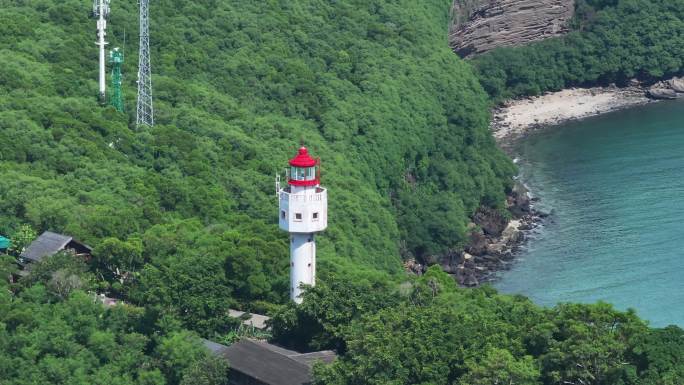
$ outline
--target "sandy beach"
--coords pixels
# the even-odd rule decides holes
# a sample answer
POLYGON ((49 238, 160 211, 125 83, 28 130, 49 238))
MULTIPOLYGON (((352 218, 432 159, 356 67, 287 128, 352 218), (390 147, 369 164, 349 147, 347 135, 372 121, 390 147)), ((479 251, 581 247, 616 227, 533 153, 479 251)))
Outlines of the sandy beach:
POLYGON ((494 110, 491 128, 494 136, 499 143, 510 142, 523 136, 530 131, 571 120, 580 119, 633 106, 649 103, 654 101, 646 97, 644 89, 637 87, 622 88, 608 87, 606 88, 574 88, 546 94, 540 96, 509 101, 494 110))

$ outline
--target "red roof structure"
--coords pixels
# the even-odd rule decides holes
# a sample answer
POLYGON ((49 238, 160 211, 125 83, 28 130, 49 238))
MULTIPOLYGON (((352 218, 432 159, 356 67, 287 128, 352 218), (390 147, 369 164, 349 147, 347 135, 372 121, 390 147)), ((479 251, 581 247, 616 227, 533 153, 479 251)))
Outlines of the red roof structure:
POLYGON ((299 154, 289 161, 289 164, 294 167, 312 167, 317 165, 317 160, 310 156, 306 147, 300 147, 298 153, 299 154))
POLYGON ((289 161, 290 166, 294 168, 289 175, 288 184, 295 186, 308 187, 320 185, 320 171, 318 166, 320 166, 320 159, 317 159, 310 156, 306 147, 300 147, 296 156, 289 161), (315 167, 317 169, 311 169, 315 167))

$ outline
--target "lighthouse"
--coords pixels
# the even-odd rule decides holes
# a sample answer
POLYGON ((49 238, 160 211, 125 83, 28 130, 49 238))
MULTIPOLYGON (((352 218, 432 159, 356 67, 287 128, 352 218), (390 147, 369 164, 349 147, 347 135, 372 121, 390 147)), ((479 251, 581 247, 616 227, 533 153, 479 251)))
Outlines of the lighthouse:
POLYGON ((279 227, 290 234, 290 298, 297 303, 302 303, 300 284, 315 286, 316 260, 316 253, 315 234, 326 229, 327 225, 327 190, 320 186, 320 160, 312 157, 306 147, 301 147, 296 156, 289 161, 289 167, 287 173, 287 185, 281 188, 279 179, 276 186, 279 203, 279 227))

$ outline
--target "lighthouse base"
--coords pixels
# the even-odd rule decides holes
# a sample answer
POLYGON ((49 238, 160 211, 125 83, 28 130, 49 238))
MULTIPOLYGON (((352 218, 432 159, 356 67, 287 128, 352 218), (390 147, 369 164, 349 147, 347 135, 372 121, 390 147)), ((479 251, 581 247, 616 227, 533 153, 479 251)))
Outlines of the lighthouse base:
POLYGON ((301 287, 301 284, 315 286, 315 273, 316 269, 315 262, 316 251, 315 238, 314 234, 303 234, 293 233, 290 239, 290 296, 293 301, 298 304, 303 301, 301 295, 303 291, 301 287))

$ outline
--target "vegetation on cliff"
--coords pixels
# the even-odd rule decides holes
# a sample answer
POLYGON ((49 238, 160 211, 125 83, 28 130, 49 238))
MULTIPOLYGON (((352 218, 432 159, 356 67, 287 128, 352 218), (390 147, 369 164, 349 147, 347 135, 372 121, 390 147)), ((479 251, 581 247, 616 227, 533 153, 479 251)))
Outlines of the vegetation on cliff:
POLYGON ((499 49, 475 58, 472 62, 477 70, 482 85, 492 98, 498 100, 524 95, 536 95, 546 91, 554 91, 573 86, 608 85, 612 83, 625 86, 632 79, 636 78, 647 82, 651 82, 681 74, 684 68, 684 0, 583 0, 577 2, 577 12, 572 24, 574 31, 563 37, 550 39, 520 47, 499 49))

